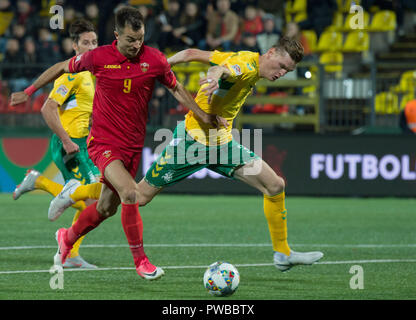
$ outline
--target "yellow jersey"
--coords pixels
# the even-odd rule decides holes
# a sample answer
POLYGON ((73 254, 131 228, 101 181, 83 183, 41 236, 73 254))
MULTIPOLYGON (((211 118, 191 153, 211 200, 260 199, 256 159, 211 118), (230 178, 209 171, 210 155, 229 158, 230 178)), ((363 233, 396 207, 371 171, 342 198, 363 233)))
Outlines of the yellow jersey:
POLYGON ((66 73, 55 80, 53 89, 50 93, 49 98, 60 104, 59 111, 59 116, 63 127, 71 138, 82 138, 88 136, 89 130, 90 117, 92 112, 92 108, 95 89, 94 76, 88 71, 77 73, 66 73))
POLYGON ((212 126, 199 122, 191 110, 185 117, 185 127, 188 133, 192 138, 201 143, 207 145, 221 145, 227 143, 232 140, 232 123, 244 103, 246 98, 251 92, 256 82, 260 79, 259 74, 259 53, 247 51, 233 52, 224 52, 214 51, 210 58, 211 65, 220 65, 225 67, 230 71, 231 75, 226 79, 219 79, 219 88, 213 94, 211 104, 208 104, 208 98, 202 90, 206 85, 201 86, 195 99, 200 108, 208 114, 216 114, 224 118, 228 121, 229 125, 228 129, 222 128, 216 130, 212 126))

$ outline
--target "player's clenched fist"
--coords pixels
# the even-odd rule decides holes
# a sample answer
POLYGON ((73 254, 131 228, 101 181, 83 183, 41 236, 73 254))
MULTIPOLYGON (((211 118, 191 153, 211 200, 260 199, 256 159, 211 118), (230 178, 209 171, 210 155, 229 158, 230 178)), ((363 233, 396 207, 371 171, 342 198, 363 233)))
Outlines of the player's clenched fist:
POLYGON ((29 97, 24 91, 22 91, 18 92, 12 93, 10 103, 13 106, 23 103, 27 101, 29 97))

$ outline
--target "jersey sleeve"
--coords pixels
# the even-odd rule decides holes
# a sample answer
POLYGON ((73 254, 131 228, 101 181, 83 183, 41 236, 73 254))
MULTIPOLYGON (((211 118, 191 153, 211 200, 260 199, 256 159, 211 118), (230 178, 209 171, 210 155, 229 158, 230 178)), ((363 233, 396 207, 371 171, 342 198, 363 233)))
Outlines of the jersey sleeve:
POLYGON ((92 74, 94 71, 94 50, 90 51, 88 51, 82 54, 77 55, 70 59, 69 66, 69 71, 72 73, 76 73, 84 71, 90 71, 92 74))
POLYGON ((177 82, 176 77, 171 68, 171 67, 167 61, 167 59, 162 54, 161 58, 162 66, 162 72, 160 76, 159 74, 158 81, 167 87, 171 89, 175 87, 177 82))
POLYGON ((65 103, 70 96, 74 94, 76 89, 78 80, 76 76, 76 75, 71 74, 67 73, 55 80, 53 89, 52 90, 49 95, 49 98, 53 100, 59 104, 61 106, 65 103))
POLYGON ((231 75, 229 76, 230 80, 248 80, 256 78, 258 76, 258 72, 257 68, 253 65, 251 56, 246 54, 236 54, 230 56, 220 64, 225 67, 230 71, 231 75))
POLYGON ((221 64, 232 55, 237 54, 233 52, 221 52, 217 50, 216 50, 214 51, 213 51, 210 57, 209 62, 212 65, 219 65, 221 64))

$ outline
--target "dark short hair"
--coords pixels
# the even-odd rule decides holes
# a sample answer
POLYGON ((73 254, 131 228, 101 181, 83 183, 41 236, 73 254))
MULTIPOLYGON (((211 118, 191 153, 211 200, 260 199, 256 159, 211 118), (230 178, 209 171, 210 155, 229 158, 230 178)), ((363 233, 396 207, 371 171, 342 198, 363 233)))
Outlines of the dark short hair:
POLYGON ((115 25, 116 31, 120 33, 124 28, 127 24, 134 30, 132 31, 136 31, 142 28, 144 21, 143 17, 139 10, 139 9, 129 6, 122 6, 122 7, 118 9, 115 13, 115 25))
POLYGON ((78 19, 71 24, 69 30, 69 34, 72 41, 76 43, 78 42, 81 34, 87 32, 96 32, 94 25, 89 21, 84 19, 78 19))
POLYGON ((300 62, 303 58, 304 54, 304 50, 302 45, 298 40, 284 36, 282 36, 279 40, 277 44, 273 46, 278 52, 287 52, 294 62, 296 63, 300 62))

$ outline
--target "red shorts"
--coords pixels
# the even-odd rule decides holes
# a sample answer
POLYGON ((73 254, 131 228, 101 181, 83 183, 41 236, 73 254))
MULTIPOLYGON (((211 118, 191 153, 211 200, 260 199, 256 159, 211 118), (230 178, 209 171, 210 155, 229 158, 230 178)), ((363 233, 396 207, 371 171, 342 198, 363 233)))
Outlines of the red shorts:
POLYGON ((115 192, 118 193, 111 184, 111 183, 106 180, 104 175, 105 169, 112 161, 116 160, 120 160, 123 162, 124 166, 131 176, 135 179, 141 159, 142 152, 142 148, 135 150, 121 149, 120 147, 109 144, 98 142, 93 139, 89 140, 88 147, 88 153, 90 158, 100 171, 101 173, 101 180, 100 182, 106 185, 115 192))

